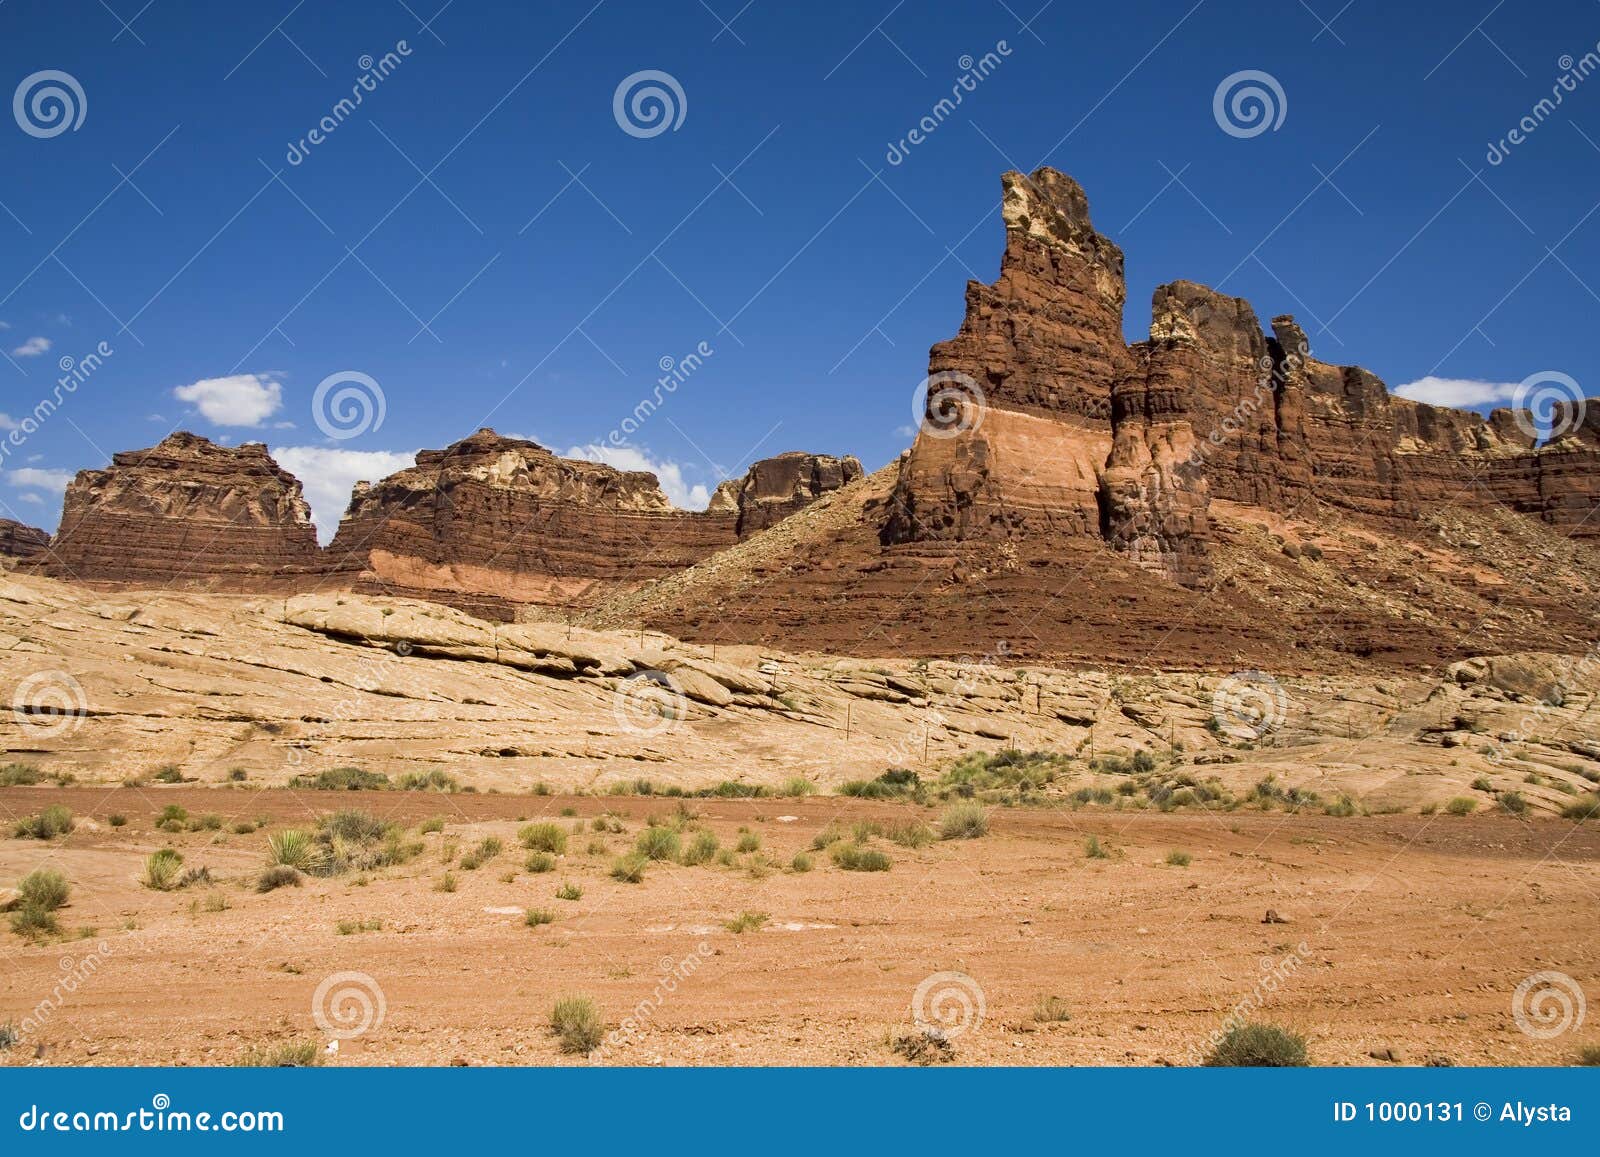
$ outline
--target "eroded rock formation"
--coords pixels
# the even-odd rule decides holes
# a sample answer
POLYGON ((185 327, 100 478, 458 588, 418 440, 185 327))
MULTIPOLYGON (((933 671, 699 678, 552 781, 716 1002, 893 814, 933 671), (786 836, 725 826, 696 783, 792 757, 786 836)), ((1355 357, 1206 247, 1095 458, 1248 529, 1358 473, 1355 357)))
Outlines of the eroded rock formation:
POLYGON ((259 442, 226 448, 194 434, 178 432, 148 450, 116 453, 109 469, 80 471, 66 490, 62 518, 49 552, 35 560, 45 575, 89 581, 223 589, 270 589, 315 566, 319 553, 309 509, 298 480, 278 466, 259 442))
POLYGON ((802 452, 786 452, 775 457, 755 462, 742 478, 726 480, 717 487, 707 512, 711 515, 735 515, 737 537, 742 539, 771 526, 804 508, 817 499, 863 476, 862 464, 852 456, 839 458, 802 452))
POLYGON ((50 536, 47 532, 9 519, 0 518, 0 558, 19 560, 32 558, 45 552, 49 548, 50 536))

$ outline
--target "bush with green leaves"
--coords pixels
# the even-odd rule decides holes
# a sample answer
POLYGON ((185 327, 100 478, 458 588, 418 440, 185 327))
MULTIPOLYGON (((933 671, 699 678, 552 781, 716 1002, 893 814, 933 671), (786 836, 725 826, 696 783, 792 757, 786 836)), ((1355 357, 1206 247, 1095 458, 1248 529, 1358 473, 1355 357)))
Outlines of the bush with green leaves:
POLYGON ((1192 855, 1186 851, 1174 850, 1169 852, 1166 858, 1166 863, 1171 866, 1182 867, 1188 867, 1192 861, 1192 855))
POLYGON ((918 795, 922 787, 920 778, 916 772, 902 768, 895 768, 885 772, 874 779, 865 781, 848 781, 839 787, 839 794, 850 797, 874 800, 898 799, 918 795))
POLYGON ((291 778, 289 786, 295 788, 332 791, 339 790, 389 790, 392 785, 388 775, 355 767, 341 767, 324 770, 315 774, 304 773, 291 778))
POLYGON ((645 857, 632 853, 616 859, 611 866, 610 874, 613 879, 632 884, 642 883, 645 876, 646 868, 650 861, 645 857))
POLYGON ((810 855, 800 852, 795 854, 791 861, 790 867, 793 872, 798 873, 805 873, 811 871, 813 866, 813 861, 810 855))
POLYGON ((1445 806, 1446 812, 1453 816, 1466 816, 1475 811, 1478 805, 1478 801, 1468 797, 1453 797, 1445 806))
POLYGON ((756 931, 765 925, 769 919, 769 915, 764 912, 746 910, 739 913, 736 917, 724 922, 724 927, 729 931, 735 934, 742 934, 747 931, 756 931))
POLYGON ((1309 1064, 1305 1038, 1291 1031, 1265 1022, 1248 1022, 1231 1027, 1204 1058, 1203 1064, 1210 1067, 1303 1067, 1309 1064))
POLYGON ((54 869, 40 868, 31 872, 18 882, 19 905, 24 907, 31 906, 39 907, 49 911, 54 911, 66 905, 70 896, 70 884, 62 873, 54 869))
POLYGON ((302 882, 302 874, 293 867, 285 865, 272 865, 263 870, 257 880, 256 890, 263 893, 290 886, 299 887, 302 882))
POLYGON ((583 890, 579 885, 566 880, 555 892, 555 898, 563 900, 576 901, 582 898, 583 890))
POLYGON ((976 803, 967 802, 954 804, 944 812, 940 825, 941 838, 948 840, 955 839, 972 839, 984 836, 988 829, 988 811, 976 803))
POLYGON ((1577 820, 1600 819, 1600 792, 1563 807, 1562 814, 1563 818, 1577 820))
POLYGON ((667 861, 677 858, 681 849, 681 838, 677 832, 667 827, 646 827, 639 835, 636 844, 636 853, 648 859, 658 861, 667 861))
POLYGON ((889 870, 893 862, 883 852, 854 843, 840 840, 830 847, 830 856, 834 864, 842 870, 870 872, 889 870))
POLYGON ((552 1030, 559 1040, 562 1053, 587 1054, 599 1046, 604 1036, 604 1026, 593 1000, 584 996, 567 996, 556 1000, 550 1017, 552 1030))
POLYGON ((522 846, 530 850, 546 852, 555 855, 565 854, 568 842, 568 833, 557 824, 549 822, 528 824, 519 830, 518 837, 522 846))
POLYGON ((806 797, 815 793, 817 789, 815 784, 810 780, 800 775, 787 779, 780 787, 777 794, 785 797, 794 798, 806 797))
POLYGON ((529 853, 525 861, 525 868, 528 872, 538 874, 552 871, 556 865, 556 858, 548 852, 535 851, 529 853))
POLYGON ((0 787, 29 786, 39 784, 44 778, 43 772, 35 765, 17 762, 13 762, 0 767, 0 787))
POLYGON ((1084 839, 1084 857, 1092 859, 1111 859, 1111 853, 1109 849, 1101 843, 1097 835, 1091 834, 1084 839))
POLYGON ((741 827, 735 850, 739 855, 758 851, 762 845, 762 840, 759 834, 741 827))
POLYGON ((719 843, 716 836, 710 831, 703 830, 695 833, 683 851, 679 862, 685 866, 698 866, 712 861, 718 853, 719 843))
POLYGON ((1526 814, 1528 807, 1527 801, 1519 792, 1507 791, 1499 794, 1497 801, 1501 809, 1509 814, 1521 816, 1526 814))
POLYGON ((71 810, 63 805, 52 805, 45 808, 38 814, 25 817, 16 823, 13 833, 19 838, 29 838, 48 841, 69 833, 75 828, 75 822, 71 810))
POLYGON ((553 923, 557 918, 555 913, 545 909, 526 909, 525 922, 531 928, 553 923))
POLYGON ((1071 1020, 1070 1006, 1066 1000, 1055 995, 1039 996, 1035 1003, 1031 1019, 1038 1023, 1059 1023, 1071 1020))
POLYGON ((162 848, 152 853, 146 858, 140 883, 145 887, 157 891, 171 891, 177 886, 179 872, 183 862, 183 855, 174 848, 162 848))
POLYGON ((480 843, 461 858, 460 867, 464 870, 473 871, 500 855, 503 849, 503 843, 498 837, 490 836, 483 839, 480 843))
POLYGON ((242 1054, 234 1063, 235 1067, 270 1068, 299 1067, 317 1067, 324 1063, 324 1053, 315 1041, 290 1041, 276 1044, 252 1047, 242 1054))
POLYGON ((907 820, 890 823, 884 830, 885 837, 896 844, 913 849, 920 849, 934 842, 935 834, 927 824, 919 820, 907 820))
POLYGON ((446 793, 454 793, 462 790, 460 783, 456 778, 439 769, 433 769, 422 773, 413 772, 402 775, 395 785, 398 790, 407 791, 420 791, 446 793))

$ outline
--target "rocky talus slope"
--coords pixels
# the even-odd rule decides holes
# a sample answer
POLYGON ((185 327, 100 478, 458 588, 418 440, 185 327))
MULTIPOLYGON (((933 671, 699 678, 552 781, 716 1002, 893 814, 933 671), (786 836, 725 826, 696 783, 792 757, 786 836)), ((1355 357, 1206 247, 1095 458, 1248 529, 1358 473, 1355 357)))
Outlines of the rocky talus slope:
POLYGON ((0 676, 38 696, 70 685, 79 716, 68 721, 22 709, 0 721, 0 760, 24 759, 90 783, 136 780, 170 764, 200 782, 225 782, 236 767, 261 784, 353 765, 392 776, 439 769, 478 789, 526 790, 535 785, 599 791, 640 778, 692 790, 726 779, 771 786, 801 774, 825 787, 905 766, 932 777, 965 752, 1044 747, 1069 756, 1050 792, 1116 787, 1108 769, 1146 751, 1175 783, 1184 775, 1241 796, 1267 776, 1332 802, 1347 794, 1369 809, 1414 809, 1473 792, 1472 780, 1485 775, 1496 791, 1519 791, 1536 812, 1563 809, 1600 781, 1600 656, 1501 655, 1456 664, 1431 676, 1284 678, 1262 696, 1251 680, 1207 674, 1040 670, 1000 653, 961 661, 851 660, 745 647, 699 647, 663 635, 586 630, 555 624, 493 624, 432 603, 337 594, 253 598, 174 591, 132 598, 37 578, 0 575, 0 676), (1091 759, 1114 760, 1096 773, 1091 759))

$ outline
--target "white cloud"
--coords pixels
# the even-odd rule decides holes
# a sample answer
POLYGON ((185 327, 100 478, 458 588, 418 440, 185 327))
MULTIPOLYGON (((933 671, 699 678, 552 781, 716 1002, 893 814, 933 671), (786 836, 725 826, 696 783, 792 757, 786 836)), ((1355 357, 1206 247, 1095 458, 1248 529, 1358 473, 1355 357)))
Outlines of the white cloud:
POLYGON ((9 431, 21 428, 18 423, 6 413, 0 412, 0 430, 9 431))
POLYGON ((30 492, 26 492, 17 497, 19 502, 35 505, 44 506, 44 499, 36 493, 30 492))
POLYGON ((4 476, 12 487, 38 489, 57 494, 62 494, 75 475, 71 471, 42 469, 25 467, 6 472, 4 476))
POLYGON ((241 374, 220 378, 204 379, 188 385, 176 387, 172 392, 178 400, 195 405, 203 416, 214 425, 252 427, 258 426, 282 407, 282 386, 270 377, 251 374, 241 374))
POLYGON ((47 337, 35 336, 29 338, 11 351, 13 355, 19 357, 33 357, 40 356, 52 349, 52 343, 47 337))
POLYGON ((319 539, 325 545, 330 542, 348 505, 353 487, 357 481, 375 482, 391 474, 414 465, 415 454, 383 451, 359 451, 307 446, 280 447, 272 452, 272 458, 302 482, 306 499, 312 508, 319 539))
POLYGON ((11 325, 7 322, 0 320, 0 331, 5 331, 11 329, 11 325))
POLYGON ((619 447, 591 444, 587 446, 574 446, 567 451, 567 457, 599 462, 627 471, 647 471, 655 474, 670 502, 680 509, 703 510, 709 505, 710 494, 706 486, 699 484, 689 485, 684 479, 681 465, 670 460, 655 461, 644 452, 632 447, 619 447))
POLYGON ((1398 396, 1420 402, 1444 407, 1471 408, 1504 403, 1512 401, 1520 383, 1502 383, 1468 379, 1457 379, 1428 376, 1396 387, 1393 392, 1398 396))

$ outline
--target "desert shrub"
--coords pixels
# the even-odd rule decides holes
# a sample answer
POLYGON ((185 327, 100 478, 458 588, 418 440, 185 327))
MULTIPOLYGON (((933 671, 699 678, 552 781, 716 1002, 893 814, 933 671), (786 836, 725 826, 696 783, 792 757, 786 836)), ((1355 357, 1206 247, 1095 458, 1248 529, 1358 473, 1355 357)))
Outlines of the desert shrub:
POLYGON ((251 834, 257 830, 257 825, 250 821, 238 821, 232 827, 232 831, 236 834, 244 835, 251 834))
POLYGON ((525 862, 525 869, 531 873, 545 873, 553 870, 556 865, 556 858, 548 852, 536 851, 530 853, 525 862))
POLYGON ((35 870, 20 880, 17 887, 20 894, 20 907, 37 907, 47 911, 54 911, 66 905, 70 895, 70 884, 62 873, 53 869, 43 868, 35 870))
POLYGON ((392 785, 388 775, 355 767, 341 767, 324 770, 314 775, 308 774, 297 775, 290 780, 289 786, 313 790, 388 790, 392 785))
POLYGON ((1600 818, 1600 793, 1591 796, 1568 805, 1561 811, 1564 819, 1582 820, 1600 818))
POLYGON ((891 823, 885 830, 886 837, 896 844, 915 849, 923 848, 934 842, 935 836, 933 831, 926 823, 916 820, 891 823))
POLYGON ((944 792, 967 798, 974 796, 977 792, 1005 790, 1026 793, 1054 781, 1065 769, 1071 758, 1060 753, 1043 750, 1029 752, 1016 749, 1006 749, 993 753, 971 752, 958 760, 940 777, 939 786, 944 792))
POLYGON ((1358 810, 1354 801, 1347 795, 1342 797, 1336 802, 1324 806, 1324 813, 1330 816, 1343 818, 1356 815, 1358 810))
POLYGON ((544 909, 526 909, 525 922, 531 928, 553 923, 556 919, 555 913, 544 909))
POLYGON ((1131 763, 1132 768, 1135 773, 1146 773, 1154 771, 1157 765, 1154 757, 1148 750, 1140 749, 1134 753, 1131 763))
POLYGON ((758 851, 762 845, 762 840, 759 834, 742 828, 734 850, 741 854, 758 851))
POLYGON ((764 798, 771 795, 771 790, 765 786, 741 783, 733 781, 723 781, 712 787, 698 790, 694 794, 700 797, 733 798, 764 798))
POLYGON ((20 1034, 14 1022, 10 1021, 0 1022, 0 1051, 11 1050, 20 1040, 20 1034))
POLYGON ((308 831, 297 829, 287 829, 267 836, 269 866, 284 866, 303 872, 309 872, 319 861, 321 852, 308 831))
POLYGON ((55 913, 48 909, 31 905, 23 905, 11 914, 10 920, 11 928, 17 935, 33 940, 59 935, 61 930, 55 913))
POLYGON ((141 882, 144 887, 159 891, 171 891, 178 885, 178 874, 183 862, 183 855, 172 848, 164 848, 151 853, 145 861, 141 882))
POLYGON ((608 853, 609 847, 605 841, 601 840, 591 840, 586 847, 586 854, 592 856, 602 856, 608 853))
POLYGON ((681 848, 681 840, 679 834, 670 828, 662 827, 648 827, 639 833, 635 848, 638 854, 650 860, 661 861, 672 860, 679 855, 681 848))
POLYGON ((982 837, 988 831, 988 813, 984 808, 974 803, 956 803, 946 810, 940 822, 941 839, 970 839, 982 837))
POLYGON ((166 764, 157 769, 152 778, 157 783, 173 784, 185 782, 180 768, 174 764, 166 764))
POLYGON ((1064 1022, 1071 1019, 1070 1009, 1066 1000, 1054 995, 1041 996, 1036 1000, 1031 1018, 1037 1023, 1051 1023, 1064 1022))
POLYGON ((1111 859, 1111 853, 1107 847, 1102 844, 1097 835, 1091 834, 1084 839, 1084 857, 1092 859, 1111 859))
POLYGON ((176 887, 182 889, 200 885, 210 886, 215 882, 207 865, 186 870, 177 880, 176 887))
POLYGON ((804 852, 800 852, 795 854, 790 863, 791 870, 797 873, 805 873, 811 871, 813 866, 812 858, 804 852))
POLYGON ((840 825, 836 822, 831 822, 814 837, 811 844, 812 850, 819 851, 826 850, 834 843, 844 838, 844 833, 840 825))
POLYGON ((290 1041, 269 1045, 253 1047, 242 1054, 234 1063, 235 1067, 271 1068, 292 1067, 316 1067, 323 1064, 323 1054, 315 1041, 290 1041))
POLYGON ((796 776, 785 780, 779 789, 778 794, 785 797, 805 797, 816 793, 816 785, 806 777, 796 776))
POLYGON ((729 931, 735 934, 742 934, 747 931, 759 930, 769 920, 769 915, 764 912, 745 910, 732 919, 725 921, 723 926, 729 931))
POLYGON ((610 870, 611 877, 621 882, 636 884, 643 881, 646 868, 649 862, 647 858, 635 854, 621 857, 614 861, 610 870))
POLYGON ((1204 1060, 1204 1065, 1212 1067, 1302 1067, 1309 1064, 1306 1043, 1302 1036, 1274 1025, 1260 1022, 1249 1022, 1230 1028, 1204 1060))
POLYGON ((560 855, 566 852, 569 835, 559 825, 548 822, 542 822, 527 825, 520 829, 518 836, 520 843, 527 849, 560 855))
POLYGON ((41 782, 45 776, 36 765, 14 762, 0 767, 0 787, 25 786, 35 785, 41 782))
POLYGON ((351 935, 360 933, 381 931, 383 925, 380 919, 373 918, 364 920, 350 919, 340 920, 335 927, 338 935, 351 935))
POLYGON ((709 862, 714 859, 719 849, 719 843, 716 836, 711 831, 701 831, 696 833, 683 850, 679 862, 684 866, 698 866, 709 862))
POLYGON ((924 1066, 949 1062, 955 1060, 955 1052, 948 1036, 941 1030, 927 1025, 914 1030, 900 1032, 888 1041, 891 1050, 911 1063, 924 1066))
POLYGON ((13 833, 19 838, 30 838, 47 841, 71 832, 76 825, 71 810, 62 805, 51 805, 35 815, 25 817, 16 823, 13 833))
POLYGON ((850 828, 851 838, 858 844, 866 844, 874 837, 883 835, 883 829, 877 822, 868 820, 855 821, 850 828))
POLYGON ((435 890, 445 893, 453 893, 457 890, 458 884, 456 877, 450 872, 446 871, 435 886, 435 890))
POLYGON ((263 893, 287 886, 300 887, 302 882, 302 875, 296 868, 287 865, 277 864, 265 868, 257 879, 256 890, 263 893))
POLYGON ((1445 806, 1446 812, 1453 816, 1465 816, 1475 811, 1478 805, 1477 801, 1468 797, 1453 797, 1445 806))
POLYGON ((1474 790, 1489 792, 1494 792, 1494 786, 1491 780, 1487 777, 1483 776, 1479 776, 1472 781, 1471 786, 1474 790))
POLYGON ((125 815, 118 813, 114 813, 108 816, 107 821, 110 826, 114 828, 119 828, 124 826, 129 822, 125 815))
POLYGON ((559 1039, 561 1051, 569 1054, 588 1053, 598 1047, 603 1037, 603 1023, 592 999, 580 995, 557 999, 550 1017, 552 1030, 559 1039))
POLYGON ((831 846, 830 856, 834 864, 842 870, 851 871, 887 871, 893 863, 883 852, 853 843, 840 841, 831 846))
POLYGON ((555 897, 562 900, 575 901, 581 899, 583 892, 582 887, 569 881, 564 883, 555 891, 555 897))
POLYGON ((1513 791, 1499 793, 1497 801, 1502 810, 1512 815, 1524 815, 1529 808, 1525 798, 1520 793, 1513 791))
POLYGON ((1166 863, 1171 866, 1186 867, 1190 865, 1192 861, 1192 857, 1189 852, 1178 850, 1174 850, 1169 852, 1166 858, 1166 863))
POLYGON ((722 848, 716 854, 715 861, 719 866, 728 867, 734 867, 738 864, 733 848, 722 848))
POLYGON ((211 812, 192 821, 189 826, 191 831, 220 831, 223 825, 222 817, 211 812))
POLYGON ((850 797, 877 800, 896 799, 917 795, 922 789, 920 778, 915 772, 902 768, 894 768, 883 773, 874 779, 850 781, 840 786, 839 793, 850 797))
POLYGON ((230 782, 241 783, 247 781, 248 777, 248 770, 242 767, 235 767, 230 769, 227 774, 227 780, 230 782))
POLYGON ((407 791, 430 791, 444 793, 454 793, 462 790, 459 780, 438 768, 422 773, 406 773, 396 783, 397 790, 407 791))
POLYGON ((1588 1045, 1579 1047, 1577 1063, 1584 1066, 1600 1066, 1600 1045, 1588 1045))
POLYGON ((435 816, 425 820, 419 825, 419 834, 443 833, 446 822, 443 816, 435 816))

